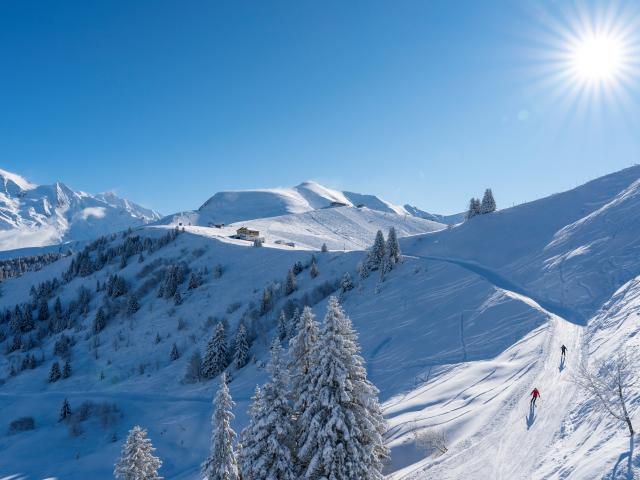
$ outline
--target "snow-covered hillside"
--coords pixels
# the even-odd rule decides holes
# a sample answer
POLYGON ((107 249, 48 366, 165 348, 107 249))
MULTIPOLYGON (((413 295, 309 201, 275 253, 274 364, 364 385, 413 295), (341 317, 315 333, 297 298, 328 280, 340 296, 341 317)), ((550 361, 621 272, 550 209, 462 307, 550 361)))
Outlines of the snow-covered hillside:
POLYGON ((45 246, 65 242, 91 239, 104 234, 142 225, 158 220, 161 216, 156 212, 142 207, 111 193, 92 195, 79 191, 75 191, 60 182, 50 185, 36 185, 15 174, 0 169, 0 250, 45 246))
POLYGON ((392 204, 373 195, 337 191, 313 182, 308 181, 291 188, 282 188, 251 190, 227 191, 217 193, 203 204, 198 210, 178 213, 162 219, 162 224, 173 225, 178 223, 205 226, 223 223, 227 224, 236 222, 310 212, 338 206, 365 207, 371 210, 404 216, 414 216, 437 222, 435 218, 428 217, 426 213, 414 208, 411 212, 400 206, 392 204))
MULTIPOLYGON (((263 211, 238 217, 251 202, 227 202, 229 217, 191 217, 177 237, 171 224, 140 228, 127 235, 109 236, 86 253, 72 256, 3 283, 0 372, 0 408, 5 413, 0 424, 0 475, 24 474, 31 478, 109 478, 127 430, 137 423, 146 428, 164 463, 160 473, 167 479, 195 479, 209 446, 211 399, 217 387, 216 381, 183 382, 192 354, 203 351, 218 322, 225 324, 230 346, 241 322, 249 328, 252 338, 249 363, 241 368, 229 367, 231 394, 236 402, 234 427, 239 431, 247 422, 246 412, 255 386, 266 378, 264 363, 281 311, 308 305, 322 318, 330 293, 338 294, 359 335, 370 379, 378 386, 389 426, 386 439, 392 454, 386 470, 390 479, 556 479, 628 478, 629 439, 622 425, 596 413, 594 402, 571 381, 582 361, 592 364, 625 348, 637 349, 640 330, 640 229, 636 195, 640 167, 634 167, 539 201, 477 217, 454 227, 371 208, 321 208, 340 199, 341 192, 299 193, 283 207, 267 201, 263 211), (405 260, 382 278, 377 271, 360 279, 357 266, 376 229, 396 228, 405 260), (28 302, 33 311, 35 328, 21 335, 18 349, 6 313, 28 302), (447 434, 447 453, 438 456, 416 446, 416 434, 436 428, 447 434), (261 249, 228 237, 240 225, 260 230, 267 242, 261 249), (46 381, 52 364, 70 357, 72 376, 50 383, 46 381), (35 429, 6 434, 11 420, 32 416, 35 429), (66 397, 76 413, 75 422, 58 422, 59 409, 66 397), (282 286, 289 271, 295 272, 296 290, 286 295, 282 286), (530 409, 528 394, 536 386, 543 394, 537 409, 530 409), (339 284, 346 272, 353 278, 354 289, 342 293, 339 284), (178 270, 182 279, 172 283, 179 295, 166 295, 167 282, 178 270), (39 283, 56 278, 64 280, 51 293, 39 283), (62 335, 72 338, 70 354, 60 354, 62 335), (107 325, 96 333, 95 322, 101 306, 107 325), (49 320, 38 320, 43 298, 47 298, 49 320), (206 225, 217 220, 238 222, 219 229, 206 225), (62 306, 60 323, 54 308, 58 296, 62 306), (562 343, 569 348, 566 360, 559 358, 562 343), (277 244, 277 240, 296 242, 294 247, 277 244), (170 357, 174 342, 180 358, 170 357), (130 308, 132 294, 140 308, 130 308), (263 309, 266 288, 270 302, 263 309), (319 274, 311 275, 313 261, 319 274), (330 251, 319 252, 322 242, 330 251), (287 210, 305 204, 301 211, 287 210)), ((629 411, 636 424, 640 419, 640 387, 630 394, 629 411)), ((640 469, 640 458, 636 452, 630 468, 640 469)))

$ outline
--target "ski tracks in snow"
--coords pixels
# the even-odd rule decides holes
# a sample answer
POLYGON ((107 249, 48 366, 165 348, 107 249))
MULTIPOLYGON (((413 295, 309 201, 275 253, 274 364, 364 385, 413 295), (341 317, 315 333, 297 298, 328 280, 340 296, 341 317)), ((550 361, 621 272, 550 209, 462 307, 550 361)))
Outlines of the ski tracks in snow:
MULTIPOLYGON (((483 267, 473 265, 469 270, 481 276, 508 295, 521 300, 546 313, 550 320, 546 329, 546 339, 535 356, 535 362, 525 375, 514 375, 505 391, 508 396, 497 395, 492 400, 501 402, 498 413, 470 437, 450 446, 448 453, 404 477, 414 479, 490 478, 496 480, 508 480, 538 478, 535 474, 537 467, 544 462, 558 462, 562 459, 554 455, 556 442, 560 442, 571 428, 570 408, 577 390, 576 386, 571 380, 573 369, 581 363, 583 327, 567 321, 561 316, 546 309, 520 288, 510 290, 511 283, 483 267), (530 410, 530 393, 535 386, 541 391, 536 409, 530 410), (562 361, 560 348, 563 343, 568 349, 567 359, 562 361)), ((428 257, 417 257, 450 262, 466 268, 466 262, 428 257)), ((563 305, 562 314, 566 311, 563 305)))

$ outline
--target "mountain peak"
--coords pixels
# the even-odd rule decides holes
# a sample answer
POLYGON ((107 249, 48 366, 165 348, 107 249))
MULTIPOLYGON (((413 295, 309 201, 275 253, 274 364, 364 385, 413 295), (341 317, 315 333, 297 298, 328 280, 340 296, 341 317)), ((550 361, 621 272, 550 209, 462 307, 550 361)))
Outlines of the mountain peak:
POLYGON ((1 180, 5 190, 12 195, 14 189, 15 190, 26 191, 34 189, 38 186, 33 184, 21 176, 3 169, 0 169, 0 180, 1 180))

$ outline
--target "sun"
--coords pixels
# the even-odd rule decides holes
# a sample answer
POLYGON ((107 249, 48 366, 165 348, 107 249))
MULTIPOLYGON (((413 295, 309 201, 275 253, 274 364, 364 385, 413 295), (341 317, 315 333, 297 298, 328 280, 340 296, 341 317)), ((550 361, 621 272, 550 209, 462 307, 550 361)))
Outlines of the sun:
POLYGON ((586 81, 595 82, 605 82, 615 80, 623 71, 625 62, 624 49, 623 43, 618 39, 612 35, 592 35, 581 39, 572 47, 570 57, 571 67, 578 78, 586 81))

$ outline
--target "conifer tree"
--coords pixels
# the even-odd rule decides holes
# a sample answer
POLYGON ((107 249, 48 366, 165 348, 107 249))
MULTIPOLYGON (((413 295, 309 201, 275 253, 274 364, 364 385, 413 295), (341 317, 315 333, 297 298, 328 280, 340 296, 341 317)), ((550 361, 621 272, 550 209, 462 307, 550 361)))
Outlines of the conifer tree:
POLYGON ((378 391, 367 379, 363 360, 359 353, 356 334, 349 318, 345 315, 336 298, 331 296, 320 335, 311 353, 311 367, 303 379, 309 385, 296 429, 298 450, 298 461, 302 468, 300 477, 307 478, 360 479, 383 480, 382 462, 389 455, 383 441, 385 425, 377 398, 378 391))
POLYGON ((323 243, 321 248, 321 252, 323 253, 327 253, 328 252, 328 248, 326 244, 327 243, 323 243))
POLYGON ((343 294, 353 289, 354 287, 351 277, 349 273, 350 272, 345 272, 341 281, 341 290, 343 294))
POLYGON ((62 378, 69 378, 72 374, 72 370, 71 365, 69 359, 67 359, 63 367, 62 374, 62 378))
POLYGON ((496 209, 496 204, 492 192, 491 188, 486 189, 481 203, 480 210, 481 214, 493 213, 496 209))
POLYGON ((271 289, 268 287, 263 290, 263 293, 260 306, 260 314, 263 315, 270 311, 272 306, 272 302, 271 289))
POLYGON ((54 305, 54 314, 57 321, 61 320, 63 316, 63 311, 61 302, 59 297, 57 297, 55 302, 54 305))
POLYGON ((398 264, 401 260, 401 253, 399 244, 396 232, 394 227, 390 227, 388 235, 387 242, 388 257, 392 260, 392 264, 398 264))
POLYGON ((93 329, 94 333, 98 333, 100 332, 105 328, 106 324, 106 318, 103 307, 99 307, 96 313, 93 324, 93 329))
POLYGON ((235 339, 235 345, 234 358, 233 360, 236 368, 239 369, 245 366, 248 360, 249 343, 248 341, 246 328, 242 322, 238 328, 235 339))
POLYGON ((49 383, 53 383, 57 381, 61 378, 61 373, 59 364, 57 361, 52 364, 49 374, 48 381, 49 383))
POLYGON ((278 338, 283 341, 287 338, 289 331, 288 322, 284 310, 282 310, 278 319, 277 328, 278 338))
POLYGON ((222 322, 218 322, 215 332, 208 343, 203 362, 203 374, 205 378, 213 378, 223 372, 227 366, 228 356, 226 335, 224 325, 222 322))
POLYGON ((299 418, 301 413, 305 410, 307 405, 311 400, 310 395, 313 393, 309 390, 311 386, 308 382, 308 376, 314 360, 313 355, 317 344, 319 332, 318 325, 312 310, 308 306, 303 309, 296 335, 292 338, 289 344, 289 369, 291 381, 291 397, 294 401, 294 410, 296 418, 299 418))
POLYGON ((285 295, 289 295, 294 292, 297 288, 295 274, 291 268, 288 272, 286 280, 284 290, 285 288, 285 295))
POLYGON ((382 263, 386 254, 386 249, 387 249, 383 234, 381 230, 378 230, 375 238, 374 243, 368 253, 367 260, 367 266, 369 270, 374 271, 379 269, 382 265, 382 263))
POLYGON ((299 308, 296 307, 293 313, 291 318, 288 323, 289 325, 289 329, 285 337, 287 339, 289 339, 296 335, 298 331, 301 317, 299 308))
POLYGON ((65 398, 62 405, 59 416, 59 421, 62 421, 69 417, 71 414, 70 404, 67 398, 65 398))
POLYGON ((162 466, 162 461, 157 457, 153 455, 155 449, 147 435, 147 431, 138 426, 134 426, 129 432, 126 442, 123 446, 121 456, 115 466, 114 475, 116 479, 129 480, 160 480, 163 478, 158 475, 158 469, 162 466))
POLYGON ((136 313, 140 308, 136 295, 133 293, 131 293, 128 298, 127 305, 127 311, 128 315, 132 315, 136 313))
POLYGON ((319 271, 316 260, 314 258, 311 263, 310 270, 310 276, 311 278, 315 278, 318 276, 319 272, 319 271))
POLYGON ((49 317, 49 313, 48 304, 46 299, 42 299, 39 304, 38 309, 38 320, 41 321, 46 321, 49 317))
POLYGON ((172 348, 170 352, 170 360, 173 361, 177 360, 179 357, 180 356, 179 353, 176 343, 173 343, 172 348))
POLYGON ((268 368, 271 378, 261 389, 262 397, 256 409, 252 408, 251 413, 250 423, 243 433, 243 439, 249 440, 243 446, 242 452, 243 460, 242 465, 247 474, 242 474, 248 478, 261 479, 296 480, 291 450, 292 433, 291 422, 291 409, 288 399, 288 375, 283 362, 282 348, 278 339, 274 339, 271 348, 271 358, 268 368))
POLYGON ((205 480, 239 480, 237 464, 233 444, 236 434, 231 427, 231 422, 234 418, 232 410, 235 405, 231 397, 227 384, 227 375, 223 373, 220 379, 220 386, 213 402, 214 410, 211 421, 212 425, 212 436, 210 454, 201 467, 201 472, 205 480))
POLYGON ((35 326, 32 313, 31 306, 25 303, 24 310, 22 315, 21 330, 23 332, 28 332, 32 330, 35 326))

